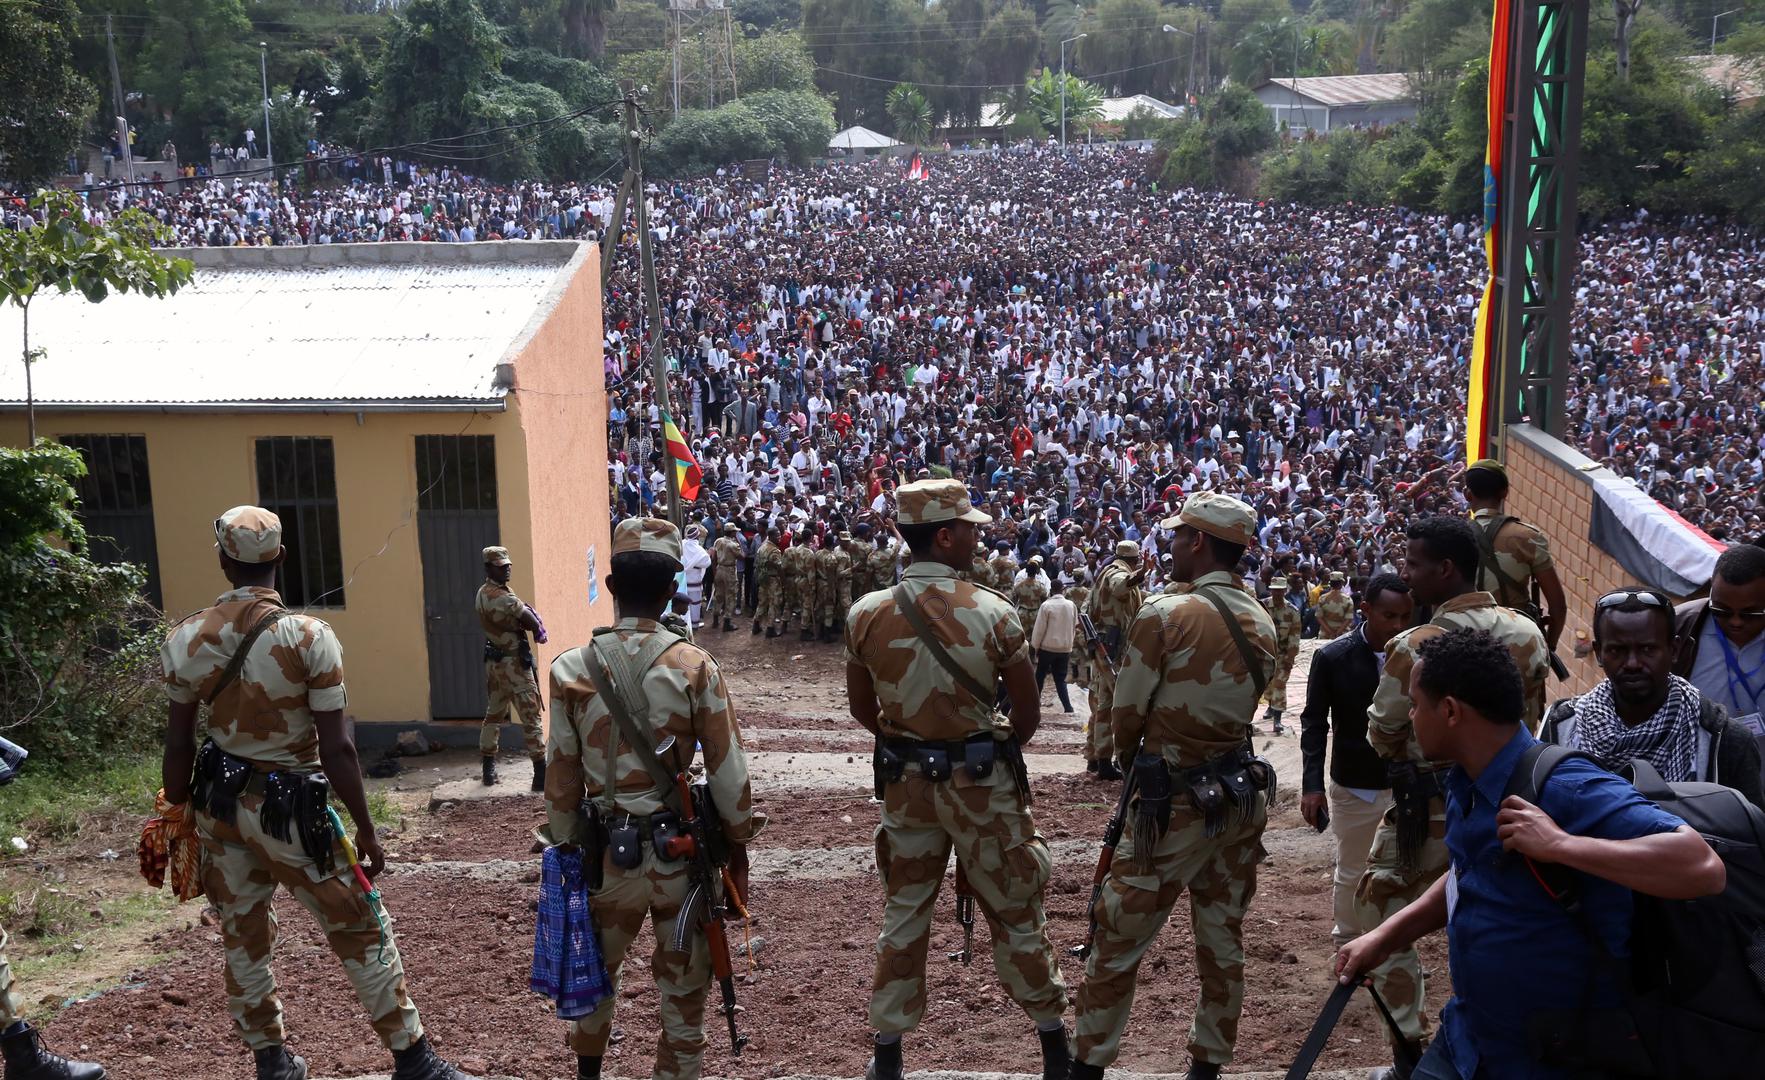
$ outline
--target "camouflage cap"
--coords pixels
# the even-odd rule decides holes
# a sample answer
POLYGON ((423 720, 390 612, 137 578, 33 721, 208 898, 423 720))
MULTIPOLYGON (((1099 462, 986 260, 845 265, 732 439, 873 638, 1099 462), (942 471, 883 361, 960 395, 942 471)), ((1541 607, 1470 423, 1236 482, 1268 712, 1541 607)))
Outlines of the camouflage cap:
POLYGON ((668 556, 678 568, 683 566, 681 537, 678 529, 669 521, 656 518, 626 518, 614 527, 611 553, 613 557, 629 553, 652 552, 668 556))
POLYGON ((228 510, 214 521, 217 549, 236 562, 248 564, 262 564, 274 561, 282 552, 282 525, 277 514, 260 507, 245 504, 228 510))
POLYGON ((1114 550, 1115 558, 1120 559, 1138 559, 1140 555, 1140 548, 1137 542, 1130 540, 1124 540, 1117 543, 1114 550))
POLYGON ((1491 472, 1504 478, 1508 477, 1506 467, 1499 461, 1488 457, 1474 462, 1467 467, 1467 471, 1481 470, 1491 472))
POLYGON ((1342 571, 1332 571, 1329 576, 1330 582, 1334 584, 1340 584, 1344 583, 1346 579, 1342 571))
POLYGON ((507 548, 500 546, 490 546, 483 549, 483 560, 486 566, 495 566, 508 565, 512 562, 507 548))
POLYGON ((1187 498, 1178 514, 1161 522, 1160 527, 1171 528, 1185 524, 1200 531, 1238 545, 1249 547, 1256 543, 1255 514, 1249 505, 1231 496, 1203 490, 1187 498))
POLYGON ((1289 586, 1288 580, 1283 576, 1274 577, 1270 582, 1269 587, 1271 591, 1279 591, 1283 592, 1287 590, 1289 586))
POLYGON ((965 484, 953 479, 918 480, 901 486, 896 490, 897 522, 904 525, 932 524, 960 520, 986 525, 993 520, 991 516, 974 509, 965 484))

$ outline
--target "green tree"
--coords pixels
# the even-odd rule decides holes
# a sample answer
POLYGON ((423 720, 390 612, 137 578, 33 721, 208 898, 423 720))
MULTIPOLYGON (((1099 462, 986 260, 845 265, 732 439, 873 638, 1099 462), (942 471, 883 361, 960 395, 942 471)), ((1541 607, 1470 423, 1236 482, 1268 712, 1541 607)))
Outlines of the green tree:
POLYGON ((802 18, 802 0, 735 0, 732 6, 732 13, 736 22, 754 31, 787 30, 799 25, 802 18))
POLYGON ((1765 226, 1765 184, 1760 183, 1765 174, 1765 108, 1734 109, 1716 128, 1711 139, 1687 162, 1686 171, 1695 198, 1708 211, 1729 215, 1756 227, 1765 226))
POLYGON ((45 0, 32 4, 0 4, 0 73, 0 171, 22 187, 32 185, 64 170, 67 155, 76 147, 97 103, 96 88, 68 62, 72 41, 77 35, 77 8, 68 0, 45 0))
POLYGON ((1009 0, 990 16, 982 29, 977 48, 981 62, 982 82, 997 86, 1018 84, 1024 81, 1033 69, 1040 49, 1040 40, 1033 13, 1017 0, 1009 0))
MULTIPOLYGON (((262 101, 258 51, 247 43, 254 40, 242 0, 157 0, 140 60, 140 85, 160 107, 172 113, 172 134, 186 156, 198 146, 205 152, 209 138, 218 137, 225 141, 239 140, 242 133, 232 123, 244 106, 262 101)), ((148 136, 146 145, 157 146, 154 136, 148 136)))
MULTIPOLYGON (((1056 134, 1061 130, 1062 104, 1062 76, 1057 72, 1045 68, 1026 83, 1026 108, 1049 133, 1056 134)), ((1099 87, 1070 73, 1065 76, 1064 114, 1068 135, 1083 130, 1102 115, 1103 92, 1099 87)))
MULTIPOLYGON (((734 43, 735 65, 738 89, 743 95, 762 90, 811 90, 815 83, 815 63, 800 36, 793 33, 773 32, 739 39, 734 43)), ((688 58, 682 55, 683 65, 688 58)))
POLYGON ((1249 90, 1238 84, 1206 96, 1196 110, 1197 117, 1177 123, 1159 146, 1165 160, 1160 175, 1169 184, 1244 193, 1251 189, 1256 158, 1278 141, 1266 109, 1249 90))
POLYGON ((391 34, 376 71, 371 138, 376 143, 397 144, 458 136, 470 130, 480 116, 482 97, 499 75, 504 48, 500 29, 488 19, 476 0, 412 0, 394 15, 391 34))
POLYGON ((617 6, 617 0, 560 0, 559 10, 564 33, 562 42, 566 55, 579 58, 602 59, 606 50, 608 18, 617 6))
MULTIPOLYGON (((803 0, 803 33, 818 67, 817 85, 835 98, 836 122, 842 127, 861 122, 880 127, 889 123, 884 101, 892 84, 920 79, 918 49, 927 43, 919 37, 929 10, 917 0, 803 0)), ((922 81, 958 81, 927 74, 922 81)))
POLYGON ((188 260, 161 256, 151 246, 169 241, 169 233, 143 212, 129 208, 101 227, 87 219, 84 205, 73 194, 45 188, 29 204, 40 222, 22 230, 0 230, 0 301, 9 301, 21 310, 22 354, 26 377, 28 443, 35 445, 36 437, 32 367, 44 354, 30 345, 29 318, 32 301, 47 292, 78 292, 92 303, 102 302, 113 292, 137 292, 154 297, 168 295, 189 282, 193 266, 188 260))
POLYGON ((1120 95, 1144 93, 1166 96, 1181 62, 1186 63, 1191 40, 1178 34, 1162 33, 1161 26, 1169 20, 1157 0, 1102 0, 1089 11, 1082 27, 1089 36, 1076 43, 1077 69, 1080 73, 1117 73, 1097 76, 1098 82, 1120 95))
POLYGON ((922 92, 912 85, 904 83, 896 85, 889 93, 886 100, 886 109, 894 124, 894 134, 898 142, 916 146, 922 145, 930 140, 935 122, 931 105, 922 92))

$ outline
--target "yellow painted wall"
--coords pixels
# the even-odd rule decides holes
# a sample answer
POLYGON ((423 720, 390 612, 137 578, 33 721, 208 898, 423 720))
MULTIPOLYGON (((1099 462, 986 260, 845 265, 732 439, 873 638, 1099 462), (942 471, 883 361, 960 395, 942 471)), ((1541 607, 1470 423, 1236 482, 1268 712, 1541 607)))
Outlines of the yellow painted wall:
MULTIPOLYGON (((395 413, 287 414, 239 412, 164 413, 120 412, 87 413, 39 412, 39 434, 137 434, 146 437, 163 594, 168 615, 174 620, 210 604, 227 586, 214 554, 212 521, 229 506, 257 502, 254 439, 266 436, 328 436, 334 441, 346 607, 313 610, 333 626, 343 643, 350 714, 362 721, 423 722, 429 715, 428 668, 416 511, 415 435, 495 435, 503 537, 517 551, 530 546, 522 432, 513 413, 395 413)), ((26 430, 21 412, 0 413, 0 440, 22 446, 26 430)), ((525 596, 534 590, 531 560, 522 559, 512 585, 525 596)))

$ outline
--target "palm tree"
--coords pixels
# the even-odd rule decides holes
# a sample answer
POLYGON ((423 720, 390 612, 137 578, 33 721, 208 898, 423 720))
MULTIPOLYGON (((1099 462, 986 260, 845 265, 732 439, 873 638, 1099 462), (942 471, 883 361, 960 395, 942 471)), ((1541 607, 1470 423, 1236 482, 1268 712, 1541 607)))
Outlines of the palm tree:
MULTIPOLYGON (((1061 114, 1061 75, 1044 67, 1041 72, 1026 83, 1027 107, 1036 114, 1045 129, 1051 132, 1059 131, 1061 114)), ((1101 88, 1074 75, 1066 74, 1065 114, 1068 130, 1081 129, 1101 117, 1104 94, 1101 88)))
POLYGON ((929 142, 935 125, 932 107, 922 92, 916 87, 907 83, 896 84, 885 99, 885 109, 895 125, 895 137, 899 142, 916 146, 929 142))

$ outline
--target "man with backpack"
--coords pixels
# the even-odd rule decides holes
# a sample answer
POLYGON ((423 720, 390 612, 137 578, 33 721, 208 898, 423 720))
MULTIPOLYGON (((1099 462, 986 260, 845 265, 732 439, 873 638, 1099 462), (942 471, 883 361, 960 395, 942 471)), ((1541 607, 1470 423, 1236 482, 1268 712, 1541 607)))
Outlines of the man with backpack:
POLYGON ((1482 459, 1469 466, 1462 477, 1464 493, 1478 537, 1482 557, 1476 587, 1494 595, 1498 604, 1529 615, 1538 623, 1553 655, 1565 626, 1566 596, 1554 565, 1547 536, 1534 525, 1505 513, 1503 507, 1510 487, 1504 465, 1492 459, 1482 459), (1541 609, 1537 597, 1542 597, 1545 606, 1541 609))
POLYGON ((1656 590, 1633 586, 1608 593, 1597 600, 1592 620, 1595 654, 1607 678, 1586 694, 1556 703, 1547 714, 1539 739, 1585 753, 1604 767, 1618 771, 1637 758, 1646 759, 1669 784, 1694 781, 1725 785, 1738 791, 1752 804, 1765 810, 1765 778, 1761 774, 1761 754, 1750 730, 1729 716, 1724 708, 1685 679, 1672 673, 1674 609, 1670 598, 1656 590))
POLYGON ((1446 842, 1452 865, 1415 903, 1338 952, 1335 971, 1342 982, 1364 977, 1393 953, 1442 928, 1447 928, 1455 994, 1442 1013, 1440 1034, 1411 1074, 1414 1080, 1554 1080, 1618 1072, 1609 1063, 1588 1061, 1590 1053, 1639 1049, 1623 1022, 1624 997, 1605 966, 1630 956, 1637 895, 1682 900, 1718 895, 1727 886, 1727 866, 1697 831, 1642 797, 1634 787, 1579 755, 1559 761, 1532 787, 1538 744, 1521 723, 1525 708, 1521 675, 1506 645, 1482 631, 1457 628, 1423 642, 1409 677, 1415 738, 1428 759, 1453 762, 1447 776, 1446 842), (1565 871, 1574 911, 1540 884, 1565 871), (1530 787, 1532 801, 1512 793, 1530 787))

